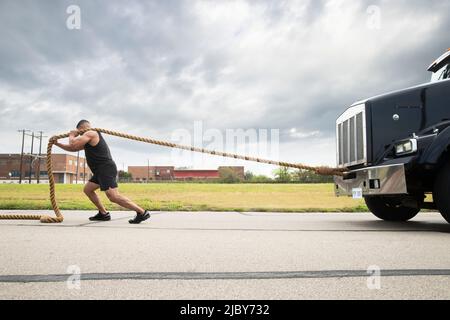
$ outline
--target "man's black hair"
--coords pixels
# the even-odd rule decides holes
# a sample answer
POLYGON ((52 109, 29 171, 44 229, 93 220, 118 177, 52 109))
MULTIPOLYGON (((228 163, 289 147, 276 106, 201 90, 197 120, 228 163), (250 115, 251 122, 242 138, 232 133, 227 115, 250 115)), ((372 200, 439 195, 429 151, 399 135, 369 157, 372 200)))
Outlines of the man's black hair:
POLYGON ((76 126, 77 129, 81 126, 86 123, 90 123, 88 122, 90 121, 86 120, 82 119, 84 120, 80 120, 76 126))

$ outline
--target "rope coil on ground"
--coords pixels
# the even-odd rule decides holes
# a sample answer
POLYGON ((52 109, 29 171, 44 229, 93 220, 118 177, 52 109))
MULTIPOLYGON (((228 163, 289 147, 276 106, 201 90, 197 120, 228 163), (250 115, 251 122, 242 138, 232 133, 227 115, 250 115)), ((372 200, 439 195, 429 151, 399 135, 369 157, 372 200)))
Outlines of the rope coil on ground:
MULTIPOLYGON (((345 168, 334 168, 322 166, 313 166, 263 159, 255 157, 245 156, 230 153, 222 152, 191 146, 187 146, 155 139, 142 137, 137 136, 100 128, 92 128, 84 130, 79 130, 80 134, 90 131, 96 131, 110 135, 128 139, 166 147, 173 148, 231 158, 268 164, 276 165, 281 167, 292 168, 314 172, 317 174, 327 176, 341 176, 348 170, 345 168)), ((61 223, 64 219, 56 202, 55 182, 52 169, 52 161, 51 157, 53 144, 59 139, 67 138, 69 133, 52 136, 49 140, 47 147, 46 164, 49 182, 49 192, 51 205, 56 217, 45 215, 22 215, 18 214, 0 215, 0 219, 23 220, 39 220, 43 223, 61 223)))

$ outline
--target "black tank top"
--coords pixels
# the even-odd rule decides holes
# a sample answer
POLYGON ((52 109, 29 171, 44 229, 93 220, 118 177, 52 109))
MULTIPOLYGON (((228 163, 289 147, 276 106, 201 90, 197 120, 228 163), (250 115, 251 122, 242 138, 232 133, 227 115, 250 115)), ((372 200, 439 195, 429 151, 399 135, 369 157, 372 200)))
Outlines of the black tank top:
POLYGON ((99 136, 99 143, 95 146, 91 146, 89 143, 85 144, 84 149, 87 163, 89 167, 93 173, 102 165, 107 164, 114 164, 109 148, 101 133, 97 132, 99 136))

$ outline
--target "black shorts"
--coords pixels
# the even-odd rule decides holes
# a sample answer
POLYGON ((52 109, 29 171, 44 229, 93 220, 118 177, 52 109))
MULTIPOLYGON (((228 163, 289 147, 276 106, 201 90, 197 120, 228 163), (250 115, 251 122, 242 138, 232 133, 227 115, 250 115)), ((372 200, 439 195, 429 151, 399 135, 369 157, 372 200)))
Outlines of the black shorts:
POLYGON ((115 163, 108 163, 98 167, 89 181, 96 184, 100 186, 100 191, 106 191, 112 188, 117 188, 118 186, 116 179, 117 175, 117 168, 115 163))

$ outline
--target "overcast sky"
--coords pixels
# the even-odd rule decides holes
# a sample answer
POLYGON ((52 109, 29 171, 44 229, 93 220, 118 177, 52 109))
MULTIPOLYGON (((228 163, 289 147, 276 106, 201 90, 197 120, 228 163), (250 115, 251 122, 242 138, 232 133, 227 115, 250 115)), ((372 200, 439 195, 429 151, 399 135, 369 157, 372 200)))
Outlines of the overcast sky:
MULTIPOLYGON (((450 0, 342 1, 338 0, 266 1, 34 1, 1 0, 0 5, 0 153, 19 153, 21 138, 16 129, 41 130, 50 135, 68 131, 82 118, 89 119, 95 126, 173 141, 179 132, 193 133, 194 123, 202 123, 203 130, 225 135, 227 129, 260 130, 279 129, 279 158, 286 161, 318 164, 335 165, 335 120, 352 102, 381 93, 425 82, 431 77, 425 68, 449 47, 450 0), (65 11, 71 4, 80 7, 81 29, 68 29, 66 20, 72 16, 65 11)), ((220 164, 243 164, 233 160, 220 161, 212 156, 175 158, 169 149, 107 137, 119 168, 129 165, 159 164, 213 168, 220 164)), ((274 168, 267 165, 244 163, 253 172, 270 173, 274 168)))

